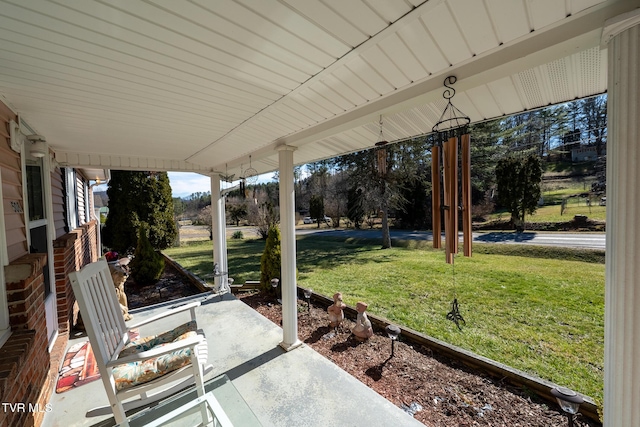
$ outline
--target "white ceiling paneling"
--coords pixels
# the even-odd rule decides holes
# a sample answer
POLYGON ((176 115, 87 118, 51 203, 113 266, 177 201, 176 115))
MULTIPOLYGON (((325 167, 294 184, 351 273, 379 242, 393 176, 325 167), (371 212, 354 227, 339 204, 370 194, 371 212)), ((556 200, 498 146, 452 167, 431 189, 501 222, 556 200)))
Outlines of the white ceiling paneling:
POLYGON ((330 56, 335 60, 348 52, 350 49, 348 45, 334 37, 322 28, 314 24, 304 16, 297 13, 291 8, 277 0, 262 0, 257 2, 253 0, 237 0, 246 7, 254 11, 277 26, 280 27, 290 35, 283 35, 287 38, 298 38, 306 42, 330 56))
POLYGON ((391 62, 397 66, 404 76, 410 80, 410 83, 422 79, 428 75, 427 71, 419 62, 412 51, 407 46, 401 38, 395 34, 391 34, 390 36, 380 42, 379 46, 383 53, 388 57, 391 62))
POLYGON ((601 0, 570 0, 570 8, 569 13, 574 14, 578 12, 582 11, 588 8, 596 5, 603 2, 599 1, 601 0))
POLYGON ((166 67, 159 64, 154 65, 116 52, 105 50, 68 36, 60 36, 56 43, 51 42, 55 34, 37 27, 25 33, 26 27, 13 20, 0 16, 0 24, 3 28, 0 37, 7 42, 2 44, 2 49, 23 55, 26 62, 37 60, 60 66, 72 67, 83 73, 95 75, 99 78, 104 75, 112 75, 149 85, 166 87, 170 90, 175 86, 176 91, 181 90, 183 85, 196 91, 198 87, 204 93, 210 88, 225 94, 245 98, 251 102, 272 101, 278 97, 277 93, 247 84, 243 84, 221 75, 215 77, 215 81, 210 79, 210 74, 205 77, 178 71, 175 67, 166 67))
POLYGON ((358 55, 345 65, 351 72, 355 74, 364 82, 369 86, 379 95, 393 91, 395 87, 382 77, 380 73, 373 68, 358 55))
POLYGON ((463 37, 454 18, 451 14, 446 2, 431 9, 429 13, 423 16, 422 19, 429 30, 432 37, 450 64, 456 64, 466 59, 470 58, 472 54, 466 41, 463 37))
POLYGON ((481 117, 480 120, 484 120, 491 117, 500 117, 503 113, 499 106, 496 102, 488 86, 483 85, 467 90, 466 93, 475 107, 476 107, 481 117))
POLYGON ((531 109, 544 104, 544 99, 539 86, 538 78, 534 69, 529 69, 517 74, 517 78, 513 80, 519 92, 523 94, 526 107, 526 109, 531 109))
MULTIPOLYGON (((347 20, 343 15, 341 11, 335 11, 320 1, 292 0, 283 0, 293 9, 312 22, 349 46, 354 47, 366 40, 370 35, 364 33, 347 20)), ((349 8, 350 2, 342 2, 342 7, 349 8)))
POLYGON ((299 147, 293 156, 298 163, 371 147, 379 135, 368 128, 383 114, 390 139, 401 139, 429 132, 443 110, 442 81, 448 75, 458 76, 454 105, 477 121, 606 91, 606 50, 600 50, 599 34, 603 20, 632 8, 634 1, 614 0, 487 0, 468 2, 461 0, 218 0, 0 0, 0 95, 42 134, 56 151, 100 154, 110 164, 127 162, 140 166, 146 157, 161 156, 153 165, 176 165, 193 170, 223 170, 228 163, 230 174, 247 163, 250 154, 260 173, 278 164, 274 146, 284 143, 299 147))
POLYGON ((442 70, 448 67, 449 63, 426 30, 423 20, 416 20, 398 30, 397 35, 401 37, 405 44, 410 47, 415 56, 429 74, 442 70))
MULTIPOLYGON (((346 66, 343 66, 333 72, 332 76, 351 89, 366 101, 369 101, 380 96, 380 93, 375 91, 372 87, 363 80, 364 79, 346 66)), ((360 105, 361 103, 356 104, 360 105)))
POLYGON ((317 123, 322 121, 329 117, 330 113, 325 110, 323 115, 311 109, 306 106, 306 99, 299 95, 295 96, 291 96, 283 103, 308 117, 313 120, 317 123))
POLYGON ((344 110, 334 103, 319 93, 315 91, 312 87, 310 87, 300 92, 299 96, 305 99, 308 105, 310 100, 310 107, 321 113, 325 118, 333 116, 344 112, 344 110))
MULTIPOLYGON (((394 22, 407 13, 411 11, 411 7, 403 0, 365 0, 368 4, 372 6, 377 13, 388 23, 394 22)), ((414 1, 411 2, 415 7, 425 2, 425 0, 414 1)))
POLYGON ((297 119, 301 122, 305 123, 305 127, 309 126, 317 122, 317 121, 301 112, 300 109, 297 109, 289 104, 289 101, 281 103, 279 110, 283 113, 297 119))
POLYGON ((376 45, 367 50, 361 54, 362 59, 364 59, 372 70, 376 70, 379 75, 395 89, 403 87, 407 85, 412 81, 400 70, 399 65, 395 63, 376 45))
POLYGON ((465 39, 474 55, 481 53, 496 47, 499 43, 495 30, 484 4, 482 1, 449 0, 448 3, 463 34, 465 39))
MULTIPOLYGON (((250 8, 231 0, 216 0, 214 12, 230 24, 225 24, 229 29, 223 33, 234 35, 239 31, 245 32, 244 43, 248 46, 269 56, 287 62, 295 61, 292 65, 310 74, 315 74, 321 68, 330 64, 336 59, 321 49, 299 37, 295 36, 280 25, 280 20, 274 22, 250 8), (236 27, 228 25, 234 23, 236 27)), ((202 7, 211 10, 212 2, 199 0, 195 2, 202 7)), ((174 8, 177 2, 171 0, 163 0, 174 8)), ((265 4, 269 2, 263 1, 255 5, 265 4)), ((217 26, 215 30, 222 30, 217 26)))
POLYGON ((367 3, 362 0, 352 0, 348 1, 340 0, 324 0, 324 3, 330 8, 338 13, 347 21, 362 33, 370 37, 377 33, 386 27, 389 23, 384 21, 367 3))
POLYGON ((490 15, 495 25, 499 43, 505 43, 509 41, 514 40, 531 32, 532 28, 528 18, 524 0, 486 0, 490 15))
MULTIPOLYGON (((11 5, 4 6, 2 11, 14 15, 24 14, 31 24, 48 30, 48 40, 58 44, 65 44, 88 53, 93 52, 100 56, 109 58, 114 57, 123 63, 142 62, 144 69, 158 65, 175 68, 177 64, 180 71, 203 77, 212 70, 224 76, 233 77, 254 85, 283 94, 296 86, 295 81, 266 68, 252 63, 242 58, 233 56, 216 49, 193 53, 188 47, 193 50, 201 44, 181 38, 179 34, 172 33, 162 36, 167 38, 171 34, 182 42, 180 46, 166 43, 146 35, 82 14, 75 13, 69 9, 55 6, 44 1, 37 11, 30 11, 11 5)), ((136 9, 142 6, 143 2, 131 2, 131 7, 136 9)), ((158 20, 164 17, 163 13, 154 12, 153 16, 158 20)), ((165 30, 159 25, 155 25, 156 31, 165 30)), ((129 15, 122 14, 121 18, 129 15)))
POLYGON ((565 1, 551 0, 537 0, 533 1, 526 1, 526 4, 533 29, 537 30, 551 24, 559 21, 566 17, 568 13, 565 7, 565 1))
POLYGON ((319 81, 309 86, 309 89, 313 91, 323 98, 339 108, 339 113, 352 109, 355 105, 343 96, 341 92, 322 81, 319 81))
POLYGON ((504 115, 512 111, 522 111, 526 109, 525 105, 523 104, 511 77, 506 77, 490 83, 487 86, 498 106, 500 111, 500 115, 504 115))
MULTIPOLYGON (((367 100, 358 93, 351 87, 346 84, 335 75, 328 74, 323 78, 322 83, 330 89, 338 94, 350 103, 348 105, 344 105, 345 110, 351 109, 356 106, 362 104, 367 101, 367 100)), ((343 68, 344 74, 346 76, 348 72, 347 68, 343 68)))
POLYGON ((553 104, 561 102, 564 99, 568 99, 571 95, 568 83, 569 79, 567 67, 567 62, 564 58, 544 65, 542 67, 541 74, 546 76, 545 86, 549 88, 549 94, 550 98, 549 102, 553 104))

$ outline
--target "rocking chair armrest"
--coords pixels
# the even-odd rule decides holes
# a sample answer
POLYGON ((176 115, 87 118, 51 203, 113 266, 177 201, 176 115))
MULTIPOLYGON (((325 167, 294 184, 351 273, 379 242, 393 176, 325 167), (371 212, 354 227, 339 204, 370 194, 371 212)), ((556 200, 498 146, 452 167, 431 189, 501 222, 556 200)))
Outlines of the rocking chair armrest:
POLYGON ((161 346, 145 351, 137 353, 121 358, 115 358, 109 361, 106 365, 108 367, 112 367, 132 362, 138 362, 146 360, 187 348, 195 348, 195 346, 205 341, 205 337, 201 335, 196 335, 198 336, 191 337, 172 343, 161 346))
POLYGON ((149 318, 133 324, 127 326, 129 330, 133 329, 169 316, 180 313, 189 309, 194 309, 202 304, 198 301, 188 303, 162 312, 149 318))

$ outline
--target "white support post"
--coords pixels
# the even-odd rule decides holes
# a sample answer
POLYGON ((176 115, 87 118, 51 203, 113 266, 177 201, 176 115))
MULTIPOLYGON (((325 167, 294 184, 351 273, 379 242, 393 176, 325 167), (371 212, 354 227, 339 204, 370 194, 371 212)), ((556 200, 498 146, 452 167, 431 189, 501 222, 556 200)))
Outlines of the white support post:
POLYGON ((283 340, 279 345, 288 351, 302 344, 298 337, 296 262, 295 209, 294 176, 293 171, 293 152, 296 148, 284 145, 277 148, 279 152, 279 188, 280 210, 281 244, 281 276, 283 333, 283 340))
POLYGON ((640 412, 637 407, 640 400, 640 262, 640 188, 638 184, 640 180, 640 59, 640 9, 636 10, 605 22, 602 42, 607 43, 608 53, 608 132, 607 155, 607 215, 605 305, 605 339, 604 426, 640 426, 640 412))
MULTIPOLYGON (((227 272, 226 253, 225 207, 224 196, 222 196, 220 186, 221 182, 218 174, 211 175, 211 204, 213 248, 213 257, 214 263, 218 265, 220 272, 227 272)), ((222 292, 225 290, 227 274, 214 277, 216 289, 222 292)))

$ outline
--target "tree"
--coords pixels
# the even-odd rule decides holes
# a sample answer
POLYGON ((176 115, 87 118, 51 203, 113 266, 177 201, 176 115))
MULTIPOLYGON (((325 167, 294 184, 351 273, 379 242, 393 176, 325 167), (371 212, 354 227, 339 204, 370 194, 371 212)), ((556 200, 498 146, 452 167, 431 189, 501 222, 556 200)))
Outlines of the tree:
POLYGON ((318 195, 313 195, 310 200, 310 205, 309 211, 311 218, 315 219, 317 223, 317 226, 319 229, 321 221, 323 221, 325 213, 324 212, 324 201, 322 196, 318 195))
POLYGON ((269 227, 268 236, 265 244, 265 248, 261 257, 261 271, 260 286, 262 290, 268 292, 271 288, 271 280, 275 278, 281 279, 281 239, 279 227, 275 224, 273 224, 269 227))
POLYGON ((130 253, 137 245, 139 228, 144 222, 148 227, 148 237, 151 244, 155 249, 159 250, 167 248, 175 241, 177 231, 173 216, 174 211, 168 174, 163 172, 113 171, 107 192, 109 199, 109 212, 104 229, 103 240, 106 246, 121 253, 130 253))
POLYGON ((199 211, 197 218, 198 224, 204 224, 206 227, 209 233, 210 240, 214 239, 213 238, 212 230, 213 226, 212 221, 212 208, 210 204, 199 211))
POLYGON ((131 263, 132 276, 138 285, 143 285, 152 284, 158 281, 161 276, 164 269, 164 259, 160 253, 153 248, 148 238, 147 233, 148 226, 143 222, 139 228, 139 236, 133 259, 131 263))
POLYGON ((241 219, 247 216, 248 212, 247 205, 243 203, 239 204, 231 204, 227 205, 227 210, 232 221, 238 226, 241 219))
POLYGON ((595 145, 597 156, 602 156, 606 144, 607 124, 607 100, 606 96, 599 96, 582 100, 581 104, 583 115, 583 121, 589 137, 588 145, 592 144, 595 145))
POLYGON ((516 230, 522 231, 524 228, 525 213, 529 214, 533 214, 537 208, 541 193, 542 168, 540 158, 536 155, 531 153, 527 155, 513 154, 508 156, 498 161, 496 168, 496 178, 498 190, 498 199, 499 203, 507 208, 511 214, 511 220, 516 230))
POLYGON ((353 222, 354 228, 359 229, 361 226, 364 215, 365 217, 365 212, 362 201, 363 197, 362 192, 363 191, 356 186, 354 186, 349 189, 347 197, 347 216, 349 220, 353 222))

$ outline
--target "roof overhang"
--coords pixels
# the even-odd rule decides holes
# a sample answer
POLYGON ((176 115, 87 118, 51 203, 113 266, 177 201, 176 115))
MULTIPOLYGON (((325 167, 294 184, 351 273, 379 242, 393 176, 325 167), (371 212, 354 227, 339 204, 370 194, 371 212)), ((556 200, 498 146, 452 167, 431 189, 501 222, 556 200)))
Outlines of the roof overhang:
POLYGON ((385 139, 394 142, 429 133, 446 104, 442 97, 444 77, 457 76, 455 105, 476 122, 599 94, 606 92, 606 51, 599 46, 605 21, 639 7, 640 0, 594 0, 566 1, 488 0, 483 2, 456 0, 353 0, 348 2, 292 0, 225 0, 212 6, 204 1, 94 1, 0 0, 0 95, 48 141, 61 165, 101 169, 164 170, 234 174, 238 178, 249 166, 261 173, 278 169, 277 145, 295 145, 294 162, 300 164, 372 147, 379 137, 379 119, 382 114, 385 139))

